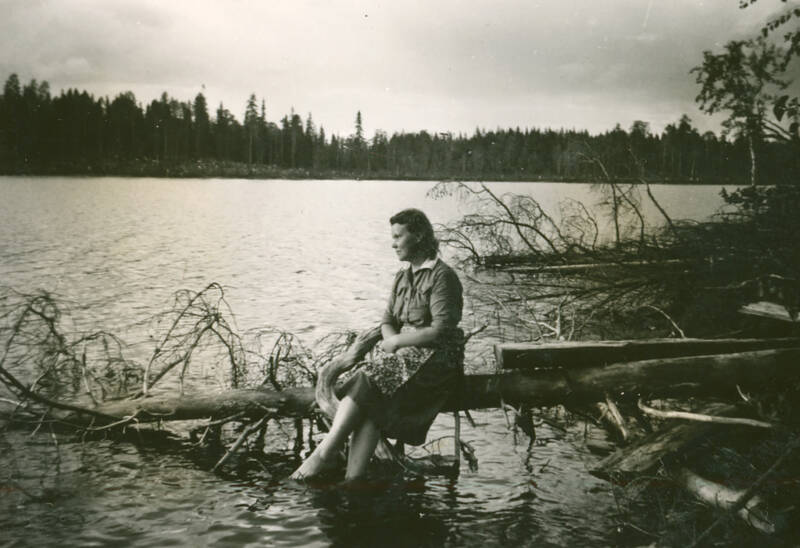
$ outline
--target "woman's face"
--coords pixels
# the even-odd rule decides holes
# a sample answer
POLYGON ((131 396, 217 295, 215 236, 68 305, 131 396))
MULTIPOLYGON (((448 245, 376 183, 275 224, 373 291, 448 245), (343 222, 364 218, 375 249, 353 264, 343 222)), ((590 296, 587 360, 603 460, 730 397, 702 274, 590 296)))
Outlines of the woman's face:
POLYGON ((400 261, 411 261, 415 254, 418 240, 408 229, 406 225, 400 224, 391 224, 392 246, 396 252, 400 261))

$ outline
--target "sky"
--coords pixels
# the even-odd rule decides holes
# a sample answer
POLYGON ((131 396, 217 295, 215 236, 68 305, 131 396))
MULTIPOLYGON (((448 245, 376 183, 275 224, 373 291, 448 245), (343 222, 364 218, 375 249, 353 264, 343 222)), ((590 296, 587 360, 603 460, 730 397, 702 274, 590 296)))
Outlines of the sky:
POLYGON ((701 113, 694 102, 698 87, 689 71, 701 63, 703 50, 720 51, 728 40, 753 36, 770 14, 786 6, 778 0, 762 0, 742 11, 737 0, 380 0, 0 0, 0 80, 16 72, 22 81, 47 80, 54 94, 71 87, 109 98, 130 90, 143 105, 165 93, 184 102, 203 92, 213 112, 221 102, 240 121, 250 93, 265 101, 268 120, 276 122, 292 109, 305 119, 311 112, 315 124, 341 136, 353 133, 356 111, 361 111, 367 137, 377 130, 471 133, 477 128, 575 128, 597 133, 643 119, 657 132, 687 113, 698 129, 718 131, 718 120, 701 113))

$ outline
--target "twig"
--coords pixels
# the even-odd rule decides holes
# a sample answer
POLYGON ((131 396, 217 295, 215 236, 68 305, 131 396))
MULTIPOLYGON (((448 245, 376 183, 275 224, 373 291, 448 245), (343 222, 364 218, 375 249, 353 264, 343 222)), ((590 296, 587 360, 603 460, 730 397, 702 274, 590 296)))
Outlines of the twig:
POLYGON ((84 349, 81 356, 81 373, 86 393, 90 398, 96 407, 99 404, 93 393, 88 381, 87 372, 86 360, 85 343, 84 345, 84 349))
POLYGON ((246 415, 246 411, 241 411, 231 415, 223 418, 208 422, 205 426, 209 427, 221 425, 231 422, 246 415))
POLYGON ((649 308, 659 313, 667 319, 671 323, 673 327, 679 334, 681 338, 686 338, 685 333, 669 315, 661 309, 653 305, 648 304, 643 306, 643 308, 649 308))
POLYGON ((651 201, 656 207, 662 215, 666 221, 671 231, 676 238, 680 241, 681 239, 679 234, 672 220, 660 204, 655 198, 648 183, 642 179, 640 179, 640 182, 644 183, 646 191, 651 201))
POLYGON ((246 428, 240 435, 231 447, 221 459, 216 463, 212 469, 212 472, 217 470, 221 466, 239 449, 246 439, 248 437, 255 432, 261 429, 264 423, 272 417, 271 413, 263 416, 260 420, 246 428))
POLYGON ((50 411, 49 407, 41 416, 39 420, 37 425, 29 437, 34 437, 41 427, 44 422, 47 415, 50 411))
MULTIPOLYGON (((142 394, 146 396, 150 387, 149 378, 151 368, 155 360, 160 354, 163 347, 167 342, 173 331, 175 330, 183 316, 188 312, 194 301, 202 296, 204 292, 216 284, 211 284, 202 291, 192 297, 187 304, 174 320, 170 328, 166 333, 154 351, 144 371, 142 389, 142 394)), ((164 371, 154 379, 153 384, 167 371, 164 371)), ((181 359, 174 363, 180 363, 181 359)))
POLYGON ((752 398, 748 395, 744 393, 743 392, 738 384, 736 386, 737 392, 744 402, 748 404, 752 404, 752 398))
POLYGON ((488 323, 484 323, 483 325, 470 331, 464 335, 464 342, 466 343, 469 339, 487 329, 488 325, 488 323))
POLYGON ((118 426, 130 423, 136 421, 136 418, 140 411, 136 411, 133 415, 128 416, 118 421, 98 427, 87 427, 87 431, 98 431, 110 429, 118 426))
POLYGON ((664 411, 655 409, 647 406, 639 399, 638 404, 639 409, 646 414, 657 418, 666 419, 678 419, 709 423, 733 425, 742 425, 763 428, 775 428, 773 424, 766 422, 753 419, 715 416, 681 411, 664 411))

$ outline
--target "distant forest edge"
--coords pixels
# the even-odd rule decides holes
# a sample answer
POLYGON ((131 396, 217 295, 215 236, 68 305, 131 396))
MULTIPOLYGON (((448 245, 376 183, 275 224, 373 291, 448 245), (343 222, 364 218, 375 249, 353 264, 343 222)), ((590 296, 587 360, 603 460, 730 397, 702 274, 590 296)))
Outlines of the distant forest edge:
MULTIPOLYGON (((619 126, 597 136, 581 130, 519 129, 475 130, 472 135, 422 132, 388 134, 379 130, 370 138, 364 135, 361 112, 356 113, 353 132, 349 136, 327 135, 322 125, 317 126, 310 113, 304 119, 293 111, 274 122, 268 120, 265 101, 252 94, 244 107, 243 123, 221 104, 211 116, 205 96, 201 92, 191 101, 179 101, 165 94, 143 107, 131 92, 121 93, 111 100, 71 88, 54 97, 46 80, 22 85, 16 73, 6 79, 0 101, 0 174, 71 174, 200 177, 319 178, 591 181, 606 178, 682 183, 747 184, 751 167, 748 144, 744 138, 729 139, 710 132, 700 134, 686 115, 655 135, 646 121, 635 121, 627 131, 619 126)), ((800 170, 800 160, 788 144, 777 142, 760 143, 759 181, 769 184, 794 183, 800 170)))

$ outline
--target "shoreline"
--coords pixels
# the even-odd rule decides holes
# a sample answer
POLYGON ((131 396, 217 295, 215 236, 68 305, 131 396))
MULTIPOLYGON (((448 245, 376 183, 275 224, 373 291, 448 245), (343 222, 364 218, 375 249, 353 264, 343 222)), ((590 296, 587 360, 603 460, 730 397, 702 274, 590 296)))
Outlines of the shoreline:
MULTIPOLYGON (((119 177, 214 179, 303 180, 434 181, 474 182, 563 183, 591 184, 604 182, 582 178, 560 176, 556 174, 532 174, 484 173, 480 174, 426 173, 392 173, 384 171, 369 171, 319 170, 300 168, 283 168, 264 164, 252 165, 236 162, 166 162, 144 161, 77 165, 73 164, 49 164, 14 166, 0 166, 0 176, 14 176, 119 177)), ((619 184, 630 184, 729 186, 748 185, 747 181, 738 181, 727 179, 678 179, 658 178, 643 182, 638 179, 622 178, 614 181, 619 184)))

